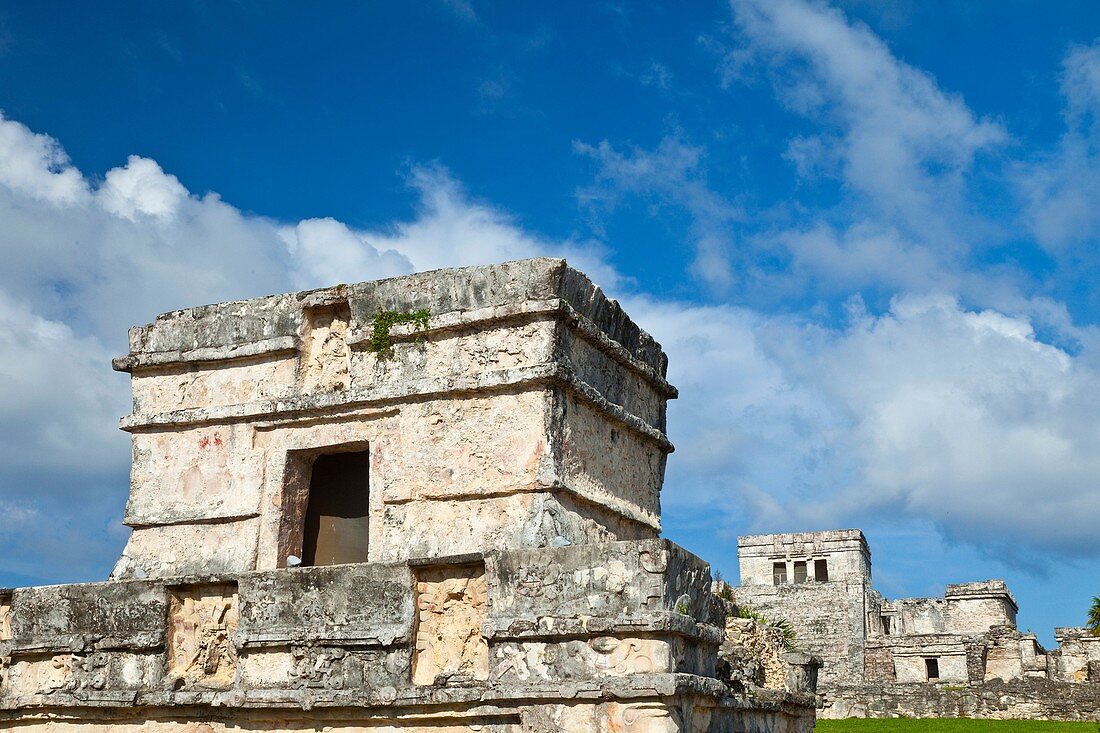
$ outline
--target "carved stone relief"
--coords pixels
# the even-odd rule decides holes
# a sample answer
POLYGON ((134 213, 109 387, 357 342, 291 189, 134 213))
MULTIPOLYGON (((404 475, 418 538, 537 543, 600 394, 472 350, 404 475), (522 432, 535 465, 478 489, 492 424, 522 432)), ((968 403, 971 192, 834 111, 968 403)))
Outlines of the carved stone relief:
POLYGON ((534 562, 520 569, 514 590, 520 595, 532 598, 545 597, 550 600, 556 599, 560 594, 560 585, 562 578, 562 570, 560 566, 551 562, 548 558, 541 562, 534 562))
POLYGON ((235 584, 190 586, 172 591, 169 606, 169 617, 167 643, 167 681, 174 686, 192 685, 216 689, 229 687, 235 678, 237 667, 237 653, 232 637, 237 628, 239 619, 238 598, 235 584))
POLYGON ((53 655, 48 661, 32 663, 25 665, 23 673, 27 677, 25 685, 28 689, 32 689, 38 694, 49 694, 65 688, 69 683, 73 673, 73 661, 74 655, 70 654, 53 655))
POLYGON ((601 733, 680 733, 681 728, 672 710, 662 703, 654 702, 624 703, 609 702, 604 704, 601 713, 601 733))
POLYGON ((494 663, 493 680, 548 681, 631 675, 671 671, 671 650, 668 642, 656 639, 620 639, 608 636, 602 636, 587 640, 573 640, 556 643, 536 642, 504 643, 494 646, 494 663))
POLYGON ((350 352, 347 343, 347 335, 350 318, 350 312, 347 303, 306 309, 299 370, 299 378, 302 391, 339 391, 349 388, 349 376, 350 352))
POLYGON ((108 663, 109 659, 107 653, 95 652, 90 654, 72 654, 55 656, 52 661, 52 665, 59 673, 55 683, 42 692, 68 692, 78 699, 83 700, 89 698, 89 693, 107 688, 109 676, 108 663))
POLYGON ((427 568, 417 574, 417 592, 416 648, 412 668, 413 684, 425 685, 449 681, 485 680, 489 677, 488 645, 480 632, 487 606, 487 589, 483 566, 444 567, 427 568))
POLYGON ((20 694, 49 695, 56 693, 68 693, 77 699, 83 701, 88 699, 92 693, 106 689, 111 678, 108 653, 103 652, 69 653, 21 658, 8 672, 12 687, 18 689, 20 694))
POLYGON ((591 639, 588 644, 594 653, 593 661, 597 673, 621 675, 656 672, 660 663, 662 670, 668 666, 668 648, 666 642, 646 639, 630 639, 622 640, 607 636, 591 639), (658 655, 664 658, 655 660, 658 655))
POLYGON ((289 686, 293 688, 308 688, 340 690, 351 686, 361 679, 361 670, 355 669, 357 660, 347 651, 341 648, 324 648, 320 649, 296 648, 292 650, 294 662, 290 672, 289 686))

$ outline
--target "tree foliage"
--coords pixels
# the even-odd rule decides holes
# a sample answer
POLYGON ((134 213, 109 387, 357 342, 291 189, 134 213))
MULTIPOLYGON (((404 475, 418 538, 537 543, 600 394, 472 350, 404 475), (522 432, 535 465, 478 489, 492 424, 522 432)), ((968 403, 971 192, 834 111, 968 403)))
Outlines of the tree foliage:
POLYGON ((1086 626, 1090 629, 1093 635, 1100 636, 1100 595, 1093 597, 1091 606, 1089 610, 1086 626))

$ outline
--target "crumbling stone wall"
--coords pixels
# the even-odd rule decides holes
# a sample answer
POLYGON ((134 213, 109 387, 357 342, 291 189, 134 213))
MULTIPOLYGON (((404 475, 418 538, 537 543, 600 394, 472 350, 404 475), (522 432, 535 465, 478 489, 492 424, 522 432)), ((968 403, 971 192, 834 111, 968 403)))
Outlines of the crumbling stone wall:
POLYGON ((1008 681, 995 680, 979 685, 880 684, 840 685, 832 689, 819 716, 825 718, 870 717, 878 718, 899 717, 958 717, 1000 719, 1034 719, 1064 721, 1100 721, 1100 685, 1085 685, 1030 678, 1008 681))
POLYGON ((1055 629, 1055 637, 1059 644, 1059 648, 1050 654, 1048 664, 1050 677, 1067 682, 1100 682, 1095 670, 1100 666, 1100 637, 1085 628, 1061 627, 1055 629))
POLYGON ((821 676, 822 687, 827 688, 833 681, 850 680, 855 676, 862 677, 864 664, 863 649, 868 587, 860 580, 840 580, 826 583, 788 584, 777 586, 739 586, 733 590, 734 601, 737 605, 746 607, 770 619, 788 621, 794 630, 799 648, 824 660, 821 676))
POLYGON ((708 566, 665 540, 592 545, 498 551, 421 566, 404 563, 373 563, 228 574, 215 578, 169 578, 16 589, 11 599, 10 665, 0 689, 0 728, 18 721, 20 729, 44 733, 56 730, 49 717, 60 713, 74 733, 103 721, 115 733, 136 729, 169 733, 196 715, 213 730, 261 725, 267 730, 291 730, 307 724, 374 730, 498 730, 516 733, 547 733, 555 724, 570 732, 725 733, 732 730, 807 733, 813 728, 813 696, 809 692, 733 688, 717 676, 718 647, 723 641, 723 607, 711 593, 708 566))
POLYGON ((729 678, 747 689, 752 686, 775 690, 787 690, 789 667, 786 657, 790 650, 780 630, 751 618, 742 618, 731 612, 725 619, 725 638, 720 649, 720 656, 727 665, 729 678))

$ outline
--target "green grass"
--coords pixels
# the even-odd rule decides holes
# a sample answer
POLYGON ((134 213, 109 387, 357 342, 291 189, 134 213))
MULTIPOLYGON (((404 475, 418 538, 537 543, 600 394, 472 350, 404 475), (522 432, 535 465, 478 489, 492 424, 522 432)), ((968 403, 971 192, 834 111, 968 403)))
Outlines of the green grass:
POLYGON ((1017 720, 933 719, 894 718, 890 719, 866 719, 818 720, 816 730, 822 733, 920 733, 927 732, 941 733, 1100 733, 1100 723, 1090 722, 1060 722, 1017 720))

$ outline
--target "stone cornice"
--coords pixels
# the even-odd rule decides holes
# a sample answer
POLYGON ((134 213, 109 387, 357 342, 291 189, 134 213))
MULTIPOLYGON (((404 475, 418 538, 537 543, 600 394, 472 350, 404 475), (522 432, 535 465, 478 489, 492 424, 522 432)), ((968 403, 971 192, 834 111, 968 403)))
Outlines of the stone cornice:
POLYGON ((548 362, 530 366, 487 371, 473 376, 449 377, 431 377, 351 390, 324 393, 206 408, 191 408, 151 414, 134 414, 120 419, 120 429, 132 432, 260 420, 308 418, 320 413, 332 414, 444 395, 533 388, 546 384, 558 384, 612 420, 668 453, 673 451, 674 447, 663 432, 622 407, 609 401, 596 389, 577 377, 569 367, 558 363, 548 362))
MULTIPOLYGON (((678 390, 651 366, 636 358, 621 344, 608 336, 590 319, 582 315, 567 302, 559 298, 554 298, 462 311, 454 311, 431 315, 427 330, 417 331, 413 325, 397 325, 390 330, 393 342, 407 341, 417 338, 429 339, 440 334, 518 320, 533 320, 550 317, 561 319, 580 336, 610 358, 640 376, 662 397, 673 400, 678 394, 678 390)), ((129 354, 114 359, 111 364, 116 371, 130 372, 163 369, 178 365, 216 364, 260 357, 272 358, 296 353, 301 346, 298 336, 279 336, 228 346, 129 354)), ((362 325, 355 325, 349 331, 347 342, 352 349, 364 349, 369 342, 370 332, 362 325)))

